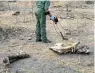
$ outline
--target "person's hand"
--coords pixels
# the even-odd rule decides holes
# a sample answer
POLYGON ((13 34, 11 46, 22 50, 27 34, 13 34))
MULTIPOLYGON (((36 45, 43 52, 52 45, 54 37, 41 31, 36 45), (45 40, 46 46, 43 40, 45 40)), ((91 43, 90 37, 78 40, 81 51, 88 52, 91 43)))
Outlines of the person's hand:
POLYGON ((52 16, 51 15, 50 20, 54 21, 56 19, 54 18, 56 17, 52 16))

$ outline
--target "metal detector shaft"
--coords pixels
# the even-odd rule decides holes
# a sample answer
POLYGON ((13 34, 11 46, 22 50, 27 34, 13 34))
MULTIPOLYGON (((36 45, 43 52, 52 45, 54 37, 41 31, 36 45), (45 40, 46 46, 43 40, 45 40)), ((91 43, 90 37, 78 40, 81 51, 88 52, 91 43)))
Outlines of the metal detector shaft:
POLYGON ((67 40, 69 39, 65 38, 57 25, 56 23, 56 26, 58 29, 63 40, 67 40))
MULTIPOLYGON (((57 25, 56 23, 55 25, 54 23, 54 27, 56 25, 57 29, 59 30, 60 36, 61 36, 63 40, 67 40, 69 39, 65 38, 57 25)), ((61 24, 60 23, 60 25, 61 25, 61 24)), ((55 29, 56 29, 56 28, 55 28, 55 29)))
POLYGON ((63 40, 64 40, 64 37, 61 31, 60 34, 63 40))

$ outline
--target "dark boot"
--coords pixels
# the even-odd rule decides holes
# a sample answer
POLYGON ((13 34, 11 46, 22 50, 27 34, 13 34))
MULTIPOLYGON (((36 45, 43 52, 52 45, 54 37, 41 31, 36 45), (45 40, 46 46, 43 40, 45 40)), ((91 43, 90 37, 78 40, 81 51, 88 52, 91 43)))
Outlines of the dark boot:
POLYGON ((42 40, 40 39, 38 40, 35 41, 37 42, 42 42, 42 40))
POLYGON ((41 42, 46 43, 51 43, 51 41, 47 39, 47 40, 41 42))

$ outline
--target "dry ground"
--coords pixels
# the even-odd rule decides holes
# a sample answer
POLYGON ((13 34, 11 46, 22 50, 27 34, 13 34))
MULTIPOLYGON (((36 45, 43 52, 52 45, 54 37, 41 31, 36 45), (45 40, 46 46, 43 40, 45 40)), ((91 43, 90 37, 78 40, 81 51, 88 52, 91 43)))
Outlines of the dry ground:
MULTIPOLYGON (((94 65, 94 60, 93 62, 94 56, 93 58, 94 42, 94 30, 93 32, 94 26, 94 10, 90 8, 86 8, 82 9, 83 8, 77 8, 73 9, 74 18, 72 19, 62 19, 62 14, 64 18, 65 17, 63 13, 61 12, 54 11, 56 12, 54 13, 51 7, 51 10, 52 14, 56 15, 57 12, 58 14, 59 20, 62 26, 62 28, 60 27, 61 30, 66 37, 71 38, 75 40, 77 40, 84 44, 88 45, 90 49, 91 53, 92 54, 87 55, 73 54, 65 54, 60 55, 53 52, 54 51, 49 50, 49 46, 50 47, 54 44, 62 41, 61 37, 57 34, 53 26, 53 23, 47 17, 47 33, 48 39, 49 39, 53 42, 48 44, 47 44, 39 42, 35 42, 35 25, 36 23, 35 18, 31 12, 32 11, 27 10, 24 14, 24 11, 20 10, 20 7, 19 9, 21 12, 21 14, 17 16, 12 16, 12 13, 16 12, 12 10, 8 11, 0 11, 0 53, 5 53, 9 51, 7 50, 11 50, 11 52, 22 50, 30 54, 31 56, 31 58, 18 61, 12 64, 9 73, 94 73, 93 69, 94 65), (66 36, 66 33, 70 33, 68 34, 66 36)), ((5 73, 2 68, 0 69, 0 73, 5 73)), ((63 8, 61 7, 60 7, 58 8, 63 8)), ((11 3, 10 5, 12 5, 11 3)), ((64 11, 63 12, 64 14, 64 11)), ((59 26, 59 23, 58 24, 59 26)))

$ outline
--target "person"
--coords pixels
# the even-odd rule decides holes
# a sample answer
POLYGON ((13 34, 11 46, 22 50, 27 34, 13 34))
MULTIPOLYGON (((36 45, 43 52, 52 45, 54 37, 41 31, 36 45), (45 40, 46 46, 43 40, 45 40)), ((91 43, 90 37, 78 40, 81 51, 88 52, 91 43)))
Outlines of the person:
POLYGON ((43 1, 36 0, 36 9, 35 14, 37 22, 36 27, 36 42, 50 43, 51 41, 47 39, 46 30, 46 15, 49 15, 51 20, 55 21, 54 20, 55 17, 51 15, 51 13, 49 11, 50 1, 48 0, 41 0, 43 1))

